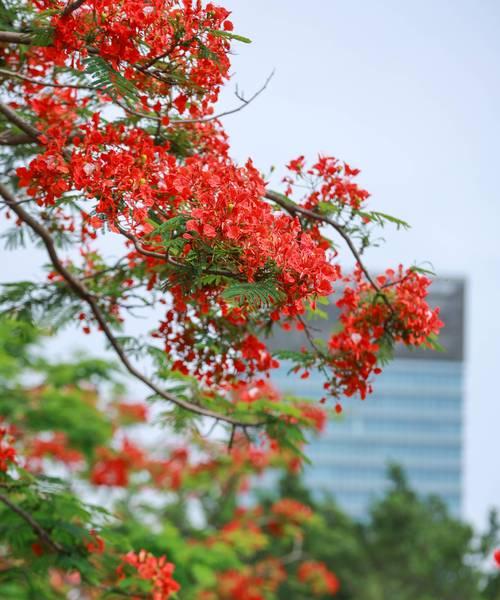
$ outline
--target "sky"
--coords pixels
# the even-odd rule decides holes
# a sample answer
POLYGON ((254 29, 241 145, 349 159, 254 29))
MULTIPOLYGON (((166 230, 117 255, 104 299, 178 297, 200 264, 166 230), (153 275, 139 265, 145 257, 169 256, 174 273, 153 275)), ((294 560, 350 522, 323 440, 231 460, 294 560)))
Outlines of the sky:
POLYGON ((236 83, 250 96, 274 68, 276 73, 265 92, 243 111, 227 117, 224 123, 231 136, 233 154, 242 161, 251 156, 264 172, 273 164, 278 169, 301 153, 312 159, 319 153, 337 156, 362 170, 361 182, 371 193, 371 207, 407 220, 413 226, 409 232, 385 231, 386 245, 367 254, 367 263, 374 271, 399 262, 409 265, 430 261, 439 276, 456 275, 467 278, 464 464, 464 517, 478 525, 483 524, 488 508, 500 505, 500 471, 497 466, 500 442, 500 411, 498 375, 500 371, 500 246, 498 242, 499 201, 498 180, 500 153, 500 3, 493 0, 462 1, 424 0, 417 2, 354 0, 300 0, 228 0, 224 4, 232 10, 236 33, 252 38, 252 45, 237 44, 233 61, 233 81, 224 97, 224 107, 236 105, 232 92, 236 83))
MULTIPOLYGON (((488 508, 500 505, 500 471, 498 467, 500 411, 497 374, 500 370, 500 248, 496 236, 500 214, 497 186, 500 136, 500 4, 495 0, 421 0, 417 2, 354 0, 341 2, 337 0, 226 0, 223 4, 232 10, 236 33, 252 38, 252 45, 236 44, 233 59, 233 78, 221 101, 224 108, 238 104, 232 93, 236 83, 249 95, 260 87, 273 68, 276 72, 266 91, 244 110, 225 119, 236 159, 243 161, 250 157, 265 172, 274 164, 278 170, 291 159, 303 154, 313 159, 319 153, 334 155, 362 169, 361 182, 372 194, 370 207, 407 220, 413 226, 409 232, 385 231, 386 245, 367 253, 366 262, 373 271, 397 264, 422 264, 429 261, 440 276, 457 275, 467 279, 464 488, 464 516, 478 526, 484 523, 488 508)), ((3 252, 0 275, 2 281, 35 275, 44 257, 26 250, 10 256, 3 252)), ((72 331, 57 340, 54 347, 63 356, 69 348, 102 349, 102 341, 93 336, 81 336, 72 331)), ((146 331, 147 323, 136 323, 132 331, 146 331)))

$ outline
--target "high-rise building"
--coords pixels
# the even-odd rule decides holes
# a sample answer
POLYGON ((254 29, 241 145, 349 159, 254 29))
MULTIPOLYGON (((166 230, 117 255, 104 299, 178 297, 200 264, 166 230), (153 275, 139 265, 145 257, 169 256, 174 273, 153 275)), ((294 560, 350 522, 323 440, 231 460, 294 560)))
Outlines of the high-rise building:
MULTIPOLYGON (((429 304, 441 307, 441 318, 446 323, 439 340, 445 352, 398 348, 394 359, 375 380, 373 393, 364 401, 354 398, 346 398, 342 403, 344 410, 340 416, 331 419, 324 434, 312 442, 307 452, 313 464, 305 470, 306 483, 318 494, 323 490, 331 493, 349 514, 362 518, 373 498, 382 493, 387 485, 387 467, 391 462, 403 467, 413 488, 419 493, 439 495, 454 514, 459 514, 461 507, 461 484, 462 450, 464 281, 454 279, 436 279, 431 288, 429 304)), ((308 380, 288 375, 283 365, 272 379, 280 389, 303 397, 318 399, 324 395, 321 376, 313 373, 308 380)), ((287 346, 304 344, 297 333, 273 342, 276 346, 288 339, 287 346)))

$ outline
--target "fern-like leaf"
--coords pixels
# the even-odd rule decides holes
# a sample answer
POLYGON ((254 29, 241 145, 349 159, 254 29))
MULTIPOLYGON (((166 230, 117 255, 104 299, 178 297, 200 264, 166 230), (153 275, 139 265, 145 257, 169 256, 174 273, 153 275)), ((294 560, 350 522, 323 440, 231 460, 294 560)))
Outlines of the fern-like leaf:
POLYGON ((98 88, 112 97, 119 96, 133 100, 136 100, 136 88, 131 82, 118 72, 111 67, 102 57, 96 56, 90 56, 85 61, 86 73, 89 77, 93 86, 98 88))
POLYGON ((252 283, 248 282, 235 283, 227 287, 221 295, 226 301, 238 304, 248 304, 257 308, 270 305, 278 302, 283 299, 284 295, 282 291, 277 287, 276 283, 270 280, 266 280, 252 283))

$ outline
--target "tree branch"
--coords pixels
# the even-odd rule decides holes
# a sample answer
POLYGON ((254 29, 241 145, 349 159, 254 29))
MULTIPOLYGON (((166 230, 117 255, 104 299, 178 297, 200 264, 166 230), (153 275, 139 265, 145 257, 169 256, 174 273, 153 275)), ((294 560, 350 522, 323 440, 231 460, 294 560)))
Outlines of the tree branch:
POLYGON ((342 225, 330 218, 319 214, 315 212, 297 205, 290 201, 283 195, 271 190, 267 190, 265 196, 269 200, 280 206, 292 216, 300 215, 329 225, 335 229, 339 234, 343 238, 367 279, 377 293, 381 292, 380 288, 370 274, 363 262, 359 253, 354 244, 342 225))
MULTIPOLYGON (((171 119, 170 124, 175 126, 189 124, 210 122, 238 112, 242 110, 257 98, 267 87, 274 74, 274 70, 267 78, 263 86, 258 90, 247 100, 237 91, 236 96, 242 103, 241 105, 233 109, 228 110, 209 117, 190 119, 171 119)), ((161 122, 161 118, 155 115, 137 111, 127 106, 126 104, 114 99, 114 102, 126 112, 137 117, 147 119, 158 122, 161 122)))
POLYGON ((242 103, 240 106, 220 113, 214 116, 196 119, 172 119, 170 123, 179 125, 186 124, 203 123, 213 121, 238 112, 245 108, 257 98, 260 94, 264 92, 275 73, 273 70, 260 89, 259 89, 247 100, 236 90, 236 96, 242 103))
POLYGON ((57 542, 53 540, 48 532, 26 511, 12 502, 4 495, 0 493, 0 501, 4 503, 9 508, 29 524, 38 537, 43 541, 53 550, 59 553, 65 553, 65 549, 57 542))
POLYGON ((95 298, 80 280, 74 277, 64 265, 58 255, 52 236, 46 228, 21 206, 17 202, 14 196, 4 185, 0 183, 0 195, 4 198, 5 202, 19 218, 35 232, 42 241, 45 247, 54 268, 62 277, 75 294, 83 300, 90 308, 96 320, 108 341, 125 368, 130 374, 143 383, 157 395, 179 407, 199 415, 214 418, 233 425, 248 426, 260 426, 264 422, 248 422, 225 415, 216 412, 185 400, 181 399, 161 388, 137 369, 131 362, 115 337, 102 312, 95 298))
POLYGON ((32 136, 25 133, 16 134, 10 131, 5 131, 0 134, 0 145, 5 146, 10 146, 21 145, 35 142, 32 136))
POLYGON ((0 42, 8 43, 21 44, 31 44, 31 33, 26 33, 7 31, 0 31, 0 42))
MULTIPOLYGON (((167 252, 164 254, 157 252, 144 249, 141 245, 138 239, 124 228, 116 221, 115 225, 121 234, 132 242, 137 252, 142 255, 164 261, 178 268, 189 268, 189 266, 177 261, 170 256, 167 252)), ((246 280, 241 275, 228 270, 208 268, 202 272, 206 274, 222 276, 240 280, 246 280)))
POLYGON ((5 104, 0 102, 0 112, 11 122, 28 135, 34 140, 38 140, 38 139, 41 134, 36 128, 26 121, 19 116, 15 111, 5 104))
POLYGON ((66 88, 78 89, 93 90, 99 89, 92 86, 83 85, 79 84, 71 84, 69 83, 65 84, 42 81, 37 80, 20 74, 15 72, 0 68, 0 73, 7 77, 19 79, 25 81, 29 83, 43 87, 66 88))

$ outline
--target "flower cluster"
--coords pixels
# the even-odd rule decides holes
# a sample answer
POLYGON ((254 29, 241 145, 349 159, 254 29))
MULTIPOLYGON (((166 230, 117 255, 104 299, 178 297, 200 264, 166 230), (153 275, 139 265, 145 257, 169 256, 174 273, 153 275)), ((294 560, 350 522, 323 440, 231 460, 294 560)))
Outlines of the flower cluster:
POLYGON ((320 156, 317 161, 309 168, 307 167, 305 157, 301 156, 289 162, 287 166, 292 175, 285 177, 283 181, 287 184, 286 195, 290 196, 297 185, 306 183, 311 189, 311 193, 306 195, 302 202, 303 206, 308 209, 313 209, 323 203, 323 207, 330 205, 340 210, 347 207, 358 211, 368 198, 370 194, 356 183, 353 179, 360 173, 360 169, 352 169, 347 163, 343 163, 334 157, 320 156))
POLYGON ((32 441, 31 448, 28 457, 28 462, 30 470, 36 470, 40 468, 39 461, 44 457, 49 457, 59 461, 71 467, 76 467, 82 463, 83 457, 82 453, 68 446, 68 440, 66 435, 62 432, 58 432, 45 439, 41 438, 37 438, 32 441))
POLYGON ((268 595, 277 589, 282 582, 286 579, 286 573, 280 561, 276 560, 259 561, 253 569, 247 568, 243 570, 229 570, 221 574, 218 584, 217 591, 217 596, 207 595, 204 600, 247 600, 265 600, 268 595))
POLYGON ((152 600, 168 600, 172 594, 176 592, 180 589, 180 585, 173 579, 173 574, 175 567, 172 563, 168 562, 164 555, 158 558, 143 550, 139 552, 130 552, 123 556, 122 563, 118 569, 118 573, 120 577, 125 577, 124 569, 128 566, 133 567, 136 571, 140 579, 146 580, 152 584, 152 600))
POLYGON ((438 333, 443 324, 439 318, 439 307, 431 311, 426 300, 430 279, 410 269, 405 271, 401 265, 397 271, 389 269, 376 281, 385 294, 375 291, 371 285, 363 279, 359 270, 354 274, 352 284, 346 286, 337 304, 341 312, 340 319, 342 329, 330 337, 329 346, 332 357, 330 363, 336 378, 336 392, 348 396, 358 393, 363 399, 371 391, 370 376, 380 372, 378 365, 378 354, 383 344, 399 342, 409 346, 425 346, 432 347, 432 340, 438 333))
POLYGON ((328 595, 329 596, 335 595, 338 591, 340 587, 337 577, 330 571, 324 563, 315 561, 305 561, 298 567, 298 579, 308 585, 313 595, 320 596, 328 595))
MULTIPOLYGON (((228 54, 230 33, 233 29, 228 10, 210 3, 204 6, 198 0, 154 0, 144 3, 127 0, 118 4, 107 0, 95 0, 83 3, 77 9, 67 13, 63 9, 68 5, 60 0, 36 0, 34 4, 40 12, 49 11, 53 15, 48 23, 53 30, 53 43, 47 47, 35 47, 30 54, 31 62, 38 65, 49 64, 63 65, 67 63, 82 66, 82 59, 96 54, 108 61, 122 76, 142 87, 152 84, 144 75, 152 66, 158 74, 154 82, 155 87, 160 91, 168 91, 169 84, 182 78, 192 94, 197 95, 202 90, 209 95, 206 101, 216 101, 220 86, 228 76, 229 64, 228 54)), ((174 100, 181 113, 189 99, 180 94, 174 100)))
POLYGON ((10 464, 15 464, 17 460, 16 457, 16 451, 12 444, 14 441, 13 437, 6 428, 0 428, 0 472, 6 472, 10 464))

